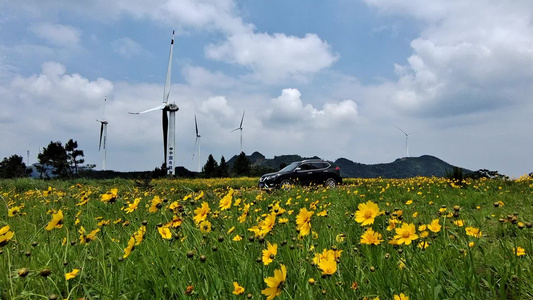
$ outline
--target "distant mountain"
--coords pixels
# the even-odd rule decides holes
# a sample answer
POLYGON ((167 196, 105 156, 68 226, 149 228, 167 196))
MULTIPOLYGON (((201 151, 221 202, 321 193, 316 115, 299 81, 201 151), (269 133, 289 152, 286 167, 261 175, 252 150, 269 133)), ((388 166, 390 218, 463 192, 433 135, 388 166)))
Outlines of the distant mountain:
MULTIPOLYGON (((340 167, 342 176, 346 178, 375 178, 379 177, 386 178, 407 178, 419 176, 432 177, 430 176, 441 177, 445 177, 447 172, 451 172, 455 166, 451 165, 436 157, 428 155, 424 155, 419 157, 406 157, 397 159, 393 162, 389 163, 373 164, 364 164, 354 162, 345 158, 339 158, 334 162, 340 167)), ((316 156, 310 157, 302 157, 298 155, 283 155, 268 159, 258 151, 247 157, 252 166, 278 170, 283 166, 290 164, 292 162, 307 159, 320 158, 316 156)), ((227 162, 231 169, 237 156, 234 156, 227 162)), ((462 168, 463 173, 467 174, 473 171, 462 168)))

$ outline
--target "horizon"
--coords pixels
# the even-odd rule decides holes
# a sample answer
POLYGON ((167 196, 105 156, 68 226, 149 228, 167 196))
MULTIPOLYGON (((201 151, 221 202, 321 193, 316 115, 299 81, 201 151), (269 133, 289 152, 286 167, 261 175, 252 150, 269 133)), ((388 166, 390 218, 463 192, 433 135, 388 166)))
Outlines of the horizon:
POLYGON ((176 103, 176 165, 195 171, 206 162, 209 153, 218 158, 238 152, 242 133, 242 152, 260 148, 266 157, 287 153, 328 158, 344 158, 366 164, 382 163, 406 156, 415 157, 427 154, 470 170, 489 169, 516 178, 533 171, 531 123, 533 84, 533 3, 524 0, 502 3, 492 0, 468 3, 458 3, 440 0, 429 3, 420 1, 344 0, 302 2, 266 1, 157 0, 150 3, 136 3, 120 0, 109 3, 94 1, 86 3, 30 0, 23 3, 0 2, 0 109, 0 128, 4 142, 0 146, 0 158, 17 154, 30 164, 37 162, 37 153, 51 141, 75 140, 84 152, 86 163, 102 168, 104 153, 98 151, 100 120, 108 120, 106 168, 120 171, 151 170, 164 162, 161 113, 152 112, 137 116, 128 115, 129 111, 141 111, 161 104, 165 86, 171 36, 175 30, 169 102, 176 103), (195 153, 195 125, 199 129, 200 157, 195 153), (244 110, 246 114, 240 132, 232 132, 239 124, 244 110))

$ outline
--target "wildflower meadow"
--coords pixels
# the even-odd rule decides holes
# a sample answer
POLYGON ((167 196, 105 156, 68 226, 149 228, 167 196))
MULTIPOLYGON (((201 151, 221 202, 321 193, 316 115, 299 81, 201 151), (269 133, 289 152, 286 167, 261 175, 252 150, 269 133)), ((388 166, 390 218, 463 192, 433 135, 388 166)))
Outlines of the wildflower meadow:
POLYGON ((456 182, 441 178, 420 178, 406 179, 345 179, 344 184, 332 189, 316 186, 267 191, 257 189, 257 178, 223 179, 162 179, 145 182, 130 180, 100 180, 44 181, 24 179, 0 181, 0 298, 7 299, 379 299, 533 299, 533 228, 533 179, 526 177, 513 180, 480 179, 456 182))

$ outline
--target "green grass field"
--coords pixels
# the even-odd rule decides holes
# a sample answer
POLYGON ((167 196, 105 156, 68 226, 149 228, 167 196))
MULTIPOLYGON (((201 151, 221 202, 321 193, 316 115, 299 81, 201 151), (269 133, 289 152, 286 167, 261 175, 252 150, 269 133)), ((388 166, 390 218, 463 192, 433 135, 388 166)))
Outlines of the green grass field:
POLYGON ((4 299, 258 299, 277 297, 287 299, 533 299, 532 227, 533 213, 533 180, 525 178, 511 181, 493 180, 467 181, 459 185, 440 178, 419 178, 400 180, 370 179, 346 179, 345 184, 335 189, 293 187, 290 191, 265 192, 256 189, 257 178, 236 179, 158 180, 146 182, 120 180, 94 181, 86 180, 70 181, 8 180, 0 183, 0 296, 4 299))

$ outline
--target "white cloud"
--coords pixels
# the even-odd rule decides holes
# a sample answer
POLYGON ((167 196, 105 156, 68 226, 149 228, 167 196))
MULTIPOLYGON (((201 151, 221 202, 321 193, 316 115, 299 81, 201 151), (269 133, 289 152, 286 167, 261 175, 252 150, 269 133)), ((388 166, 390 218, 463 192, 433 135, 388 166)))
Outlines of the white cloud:
POLYGON ((324 129, 331 128, 335 128, 340 124, 354 124, 357 120, 358 116, 357 105, 354 100, 345 100, 338 103, 325 103, 321 110, 317 109, 310 104, 303 104, 301 98, 301 94, 296 88, 282 89, 282 93, 278 98, 271 99, 270 106, 262 116, 263 122, 269 126, 294 128, 307 129, 307 130, 319 128, 324 129))
POLYGON ((511 91, 521 89, 525 82, 533 80, 533 31, 531 24, 531 7, 525 0, 506 3, 495 1, 467 2, 434 1, 429 3, 416 0, 408 1, 392 1, 368 0, 367 2, 389 13, 410 15, 423 20, 429 24, 417 39, 411 42, 413 53, 408 59, 406 65, 396 65, 396 71, 399 77, 397 92, 392 99, 394 105, 402 111, 427 116, 445 117, 496 109, 502 106, 529 101, 525 98, 517 96, 511 91))
POLYGON ((113 51, 126 58, 131 58, 142 54, 143 52, 143 47, 138 43, 130 38, 126 37, 123 37, 112 42, 112 47, 113 51))
POLYGON ((82 34, 81 30, 69 25, 56 24, 46 23, 42 23, 30 26, 30 30, 39 37, 54 45, 65 47, 69 47, 73 48, 78 46, 82 34))
POLYGON ((338 55, 332 54, 330 47, 326 42, 321 40, 316 34, 307 34, 302 38, 287 35, 279 33, 271 35, 264 33, 259 33, 255 34, 249 33, 230 36, 226 41, 218 45, 209 45, 206 49, 206 54, 209 58, 239 65, 246 67, 252 70, 257 78, 268 82, 275 81, 280 81, 289 78, 299 78, 322 70, 330 66, 338 59, 338 55))

